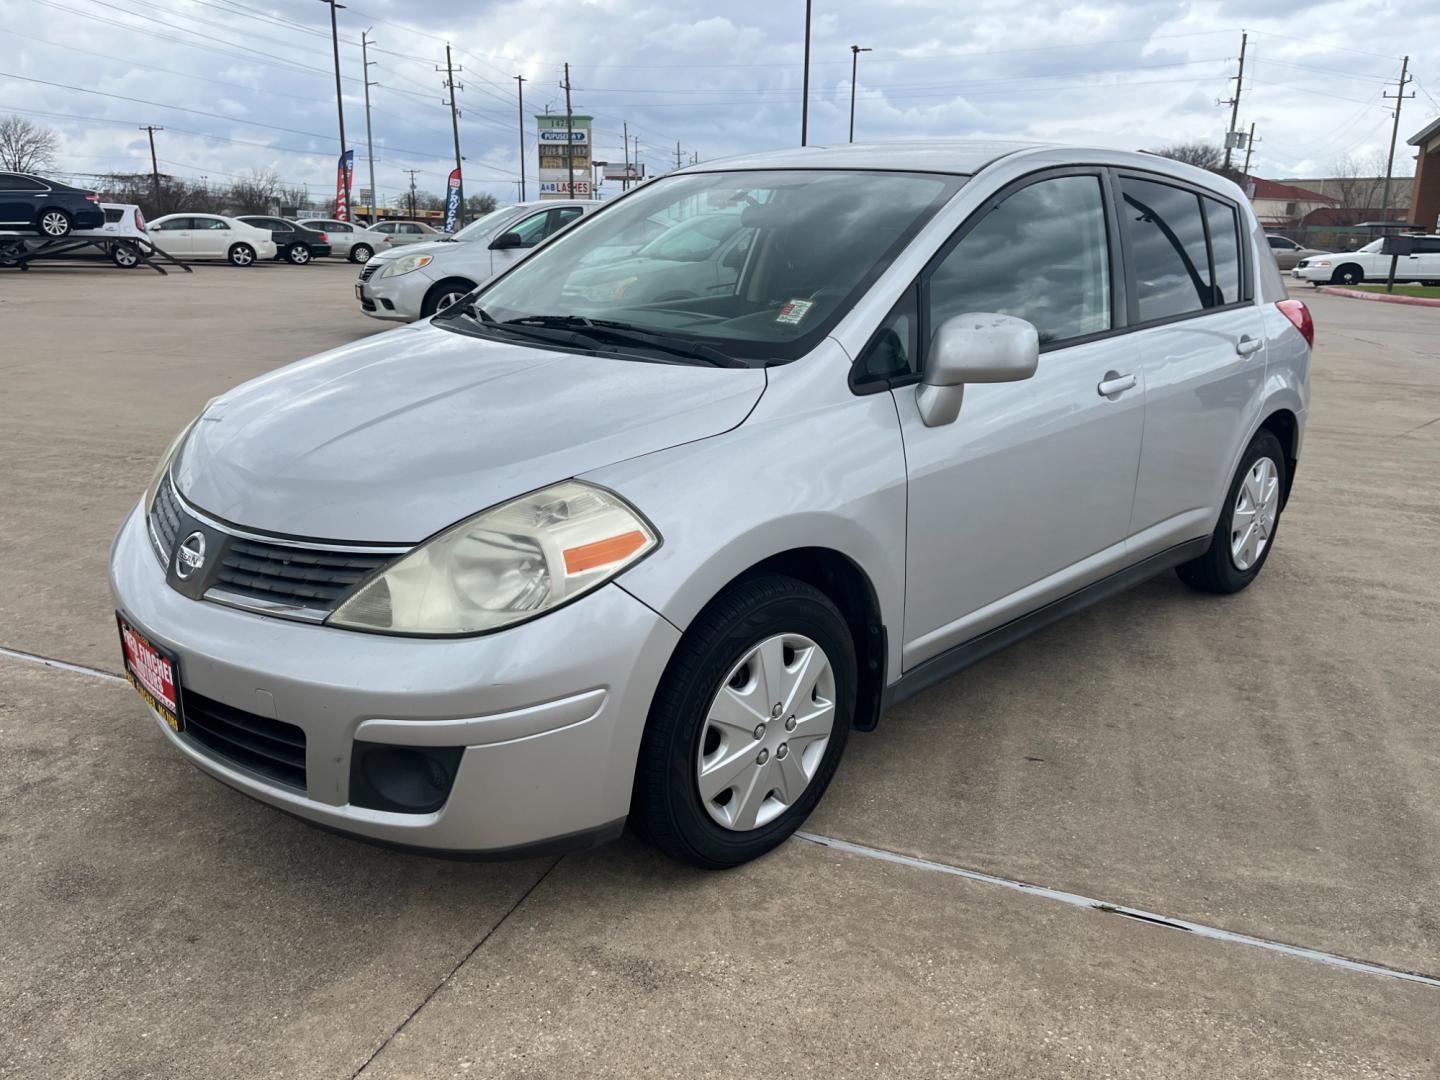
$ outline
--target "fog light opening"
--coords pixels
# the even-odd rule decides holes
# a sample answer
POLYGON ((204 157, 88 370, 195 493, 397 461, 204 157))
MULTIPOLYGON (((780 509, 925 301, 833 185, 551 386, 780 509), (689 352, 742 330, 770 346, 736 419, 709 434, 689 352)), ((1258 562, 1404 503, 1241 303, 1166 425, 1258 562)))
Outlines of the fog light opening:
POLYGON ((352 759, 350 803, 367 808, 406 813, 427 813, 440 809, 450 794, 463 747, 406 747, 356 742, 352 759))

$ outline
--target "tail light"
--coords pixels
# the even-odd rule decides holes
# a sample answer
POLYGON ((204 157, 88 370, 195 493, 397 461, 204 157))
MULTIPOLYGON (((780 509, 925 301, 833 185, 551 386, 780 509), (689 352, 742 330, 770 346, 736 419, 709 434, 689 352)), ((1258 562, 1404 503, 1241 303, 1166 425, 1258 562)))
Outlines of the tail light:
POLYGON ((133 216, 136 229, 143 232, 146 227, 142 214, 138 206, 134 211, 133 216))
POLYGON ((98 194, 94 193, 86 193, 84 197, 88 201, 98 203, 100 200, 98 194))
POLYGON ((1295 299, 1287 299, 1277 302, 1276 306, 1299 331, 1309 346, 1313 347, 1314 339, 1314 326, 1312 317, 1307 307, 1302 301, 1295 299))
POLYGON ((329 239, 327 234, 321 231, 318 235, 318 243, 329 243, 329 239))

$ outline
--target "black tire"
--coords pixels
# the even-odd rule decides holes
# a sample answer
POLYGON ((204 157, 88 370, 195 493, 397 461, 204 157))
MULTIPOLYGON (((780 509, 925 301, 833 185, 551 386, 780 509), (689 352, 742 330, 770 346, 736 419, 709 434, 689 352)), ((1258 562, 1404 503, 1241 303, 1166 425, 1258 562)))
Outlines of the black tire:
POLYGON ((1357 284, 1363 282, 1365 277, 1363 270, 1359 265, 1346 263, 1336 268, 1332 274, 1331 282, 1334 284, 1347 285, 1357 284))
POLYGON ((798 828, 822 797, 840 760, 854 715, 857 676, 854 646, 847 622, 831 600, 812 586, 784 575, 767 575, 739 583, 714 600, 693 622, 672 657, 653 700, 637 762, 631 820, 637 831, 674 859, 705 869, 723 869, 743 864, 774 848, 798 828), (774 819, 749 831, 732 831, 713 820, 702 803, 695 771, 708 710, 726 677, 756 643, 780 633, 804 634, 822 648, 834 672, 836 710, 830 735, 818 767, 800 797, 774 819))
POLYGON ((312 252, 307 245, 301 243, 291 244, 286 253, 286 260, 293 265, 306 265, 312 261, 312 252))
POLYGON ((441 281, 431 288, 423 300, 421 310, 421 318, 427 318, 433 316, 441 309, 441 301, 448 297, 453 297, 473 291, 475 284, 465 279, 454 278, 441 281))
POLYGON ((252 266, 256 260, 256 253, 254 248, 247 244, 237 243, 230 247, 227 253, 227 259, 233 265, 241 267, 252 266))
POLYGON ((73 218, 69 213, 59 208, 52 207, 42 210, 36 218, 36 229, 43 235, 53 239, 68 236, 73 229, 73 218))
POLYGON ((1220 517, 1206 553, 1176 568, 1176 573, 1184 583, 1197 590, 1217 594, 1231 594, 1246 588, 1260 572, 1273 549, 1282 513, 1287 481, 1287 458, 1279 440, 1269 429, 1263 429, 1255 435, 1241 460, 1227 492, 1220 517), (1231 549, 1232 526, 1238 495, 1245 478, 1257 461, 1267 457, 1275 464, 1279 493, 1283 504, 1277 510, 1264 547, 1253 564, 1243 571, 1236 566, 1231 549))
POLYGON ((131 269, 139 266, 143 258, 138 247, 132 243, 121 241, 111 246, 110 255, 113 263, 118 267, 124 269, 131 269))
POLYGON ((369 245, 363 244, 357 244, 351 248, 348 258, 352 263, 363 264, 368 262, 373 255, 373 250, 369 245))

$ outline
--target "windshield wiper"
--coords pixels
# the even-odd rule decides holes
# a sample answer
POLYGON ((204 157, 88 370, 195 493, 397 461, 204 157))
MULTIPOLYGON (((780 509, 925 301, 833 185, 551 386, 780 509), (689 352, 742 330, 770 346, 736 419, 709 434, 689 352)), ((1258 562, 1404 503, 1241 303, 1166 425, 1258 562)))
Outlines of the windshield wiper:
POLYGON ((697 360, 717 367, 738 368, 749 367, 746 363, 711 346, 696 342, 679 340, 623 322, 570 315, 534 315, 506 321, 497 325, 504 327, 517 326, 538 329, 575 330, 583 331, 583 336, 608 341, 614 344, 629 344, 688 359, 697 360))

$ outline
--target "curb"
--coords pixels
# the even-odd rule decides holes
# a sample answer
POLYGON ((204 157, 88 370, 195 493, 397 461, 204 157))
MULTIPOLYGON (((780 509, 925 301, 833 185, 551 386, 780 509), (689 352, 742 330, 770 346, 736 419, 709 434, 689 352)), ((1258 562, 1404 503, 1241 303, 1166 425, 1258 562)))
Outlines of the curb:
POLYGON ((1430 307, 1440 307, 1440 298, 1429 298, 1375 293, 1338 287, 1321 286, 1317 291, 1321 293, 1377 302, 1430 307))

